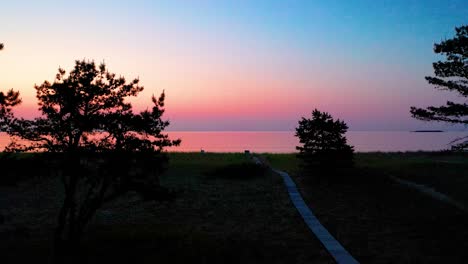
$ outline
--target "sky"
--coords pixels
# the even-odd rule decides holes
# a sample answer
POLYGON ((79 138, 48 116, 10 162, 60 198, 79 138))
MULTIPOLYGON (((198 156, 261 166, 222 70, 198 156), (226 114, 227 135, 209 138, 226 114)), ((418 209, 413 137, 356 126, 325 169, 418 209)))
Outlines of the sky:
POLYGON ((282 0, 237 0, 97 1, 15 1, 2 2, 0 10, 0 43, 5 43, 5 49, 0 52, 0 90, 12 88, 21 92, 23 103, 16 111, 18 115, 30 118, 38 115, 34 86, 47 80, 52 82, 59 66, 70 71, 76 59, 87 59, 106 63, 110 71, 130 79, 138 77, 145 89, 133 103, 134 107, 141 110, 151 107, 150 95, 166 91, 166 117, 171 120, 170 130, 204 131, 235 130, 267 131, 272 130, 294 130, 300 117, 309 117, 312 110, 317 108, 345 121, 352 130, 374 130, 461 129, 457 127, 418 121, 410 117, 409 106, 441 105, 448 100, 459 101, 463 99, 451 93, 436 90, 424 81, 424 76, 433 75, 432 62, 443 58, 433 53, 433 44, 453 36, 455 27, 468 23, 468 0, 342 0, 282 0))

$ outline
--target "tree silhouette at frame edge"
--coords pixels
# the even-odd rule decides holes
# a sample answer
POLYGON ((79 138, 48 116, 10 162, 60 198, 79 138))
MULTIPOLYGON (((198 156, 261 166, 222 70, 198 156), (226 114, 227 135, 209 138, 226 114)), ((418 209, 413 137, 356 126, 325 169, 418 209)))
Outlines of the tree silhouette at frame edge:
MULTIPOLYGON (((436 89, 456 92, 460 97, 465 99, 465 102, 457 103, 458 102, 447 101, 445 105, 439 106, 431 106, 424 108, 411 107, 410 111, 413 117, 420 120, 427 121, 443 122, 453 124, 461 124, 466 127, 468 124, 468 105, 466 101, 468 98, 468 26, 455 27, 456 33, 454 37, 434 44, 434 52, 446 57, 445 61, 438 61, 433 63, 435 77, 429 76, 425 77, 428 83, 434 85, 436 89)), ((468 149, 468 137, 462 137, 451 142, 456 143, 452 148, 456 150, 468 149)))

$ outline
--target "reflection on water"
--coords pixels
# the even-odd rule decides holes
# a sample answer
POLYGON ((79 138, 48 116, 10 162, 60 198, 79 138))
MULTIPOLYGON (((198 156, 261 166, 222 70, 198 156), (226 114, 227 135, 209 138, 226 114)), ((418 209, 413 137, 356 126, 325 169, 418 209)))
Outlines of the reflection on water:
MULTIPOLYGON (((299 144, 297 139, 292 131, 282 132, 225 132, 221 131, 213 132, 208 132, 170 131, 169 134, 173 139, 178 138, 182 138, 182 143, 180 147, 169 149, 176 151, 199 151, 202 149, 208 152, 241 152, 245 150, 249 150, 255 152, 269 152, 282 153, 295 152, 295 146, 299 144)), ((347 137, 350 144, 354 146, 356 150, 361 152, 378 151, 411 151, 424 150, 429 151, 446 149, 450 148, 449 142, 458 137, 467 136, 467 132, 422 133, 398 131, 352 131, 347 133, 347 137)), ((0 133, 0 148, 2 151, 4 147, 9 141, 8 137, 5 133, 0 133)))
MULTIPOLYGON (((178 137, 182 139, 182 145, 175 150, 180 151, 199 151, 202 149, 209 152, 237 152, 245 150, 250 150, 254 152, 272 152, 281 153, 296 152, 295 147, 299 144, 298 139, 294 136, 294 132, 289 131, 287 132, 169 132, 172 137, 178 137)), ((353 131, 347 133, 347 137, 350 144, 355 146, 356 151, 364 152, 375 151, 408 151, 427 150, 425 151, 448 149, 450 148, 449 143, 454 139, 466 135, 466 132, 423 133, 419 133, 400 131, 353 131)))

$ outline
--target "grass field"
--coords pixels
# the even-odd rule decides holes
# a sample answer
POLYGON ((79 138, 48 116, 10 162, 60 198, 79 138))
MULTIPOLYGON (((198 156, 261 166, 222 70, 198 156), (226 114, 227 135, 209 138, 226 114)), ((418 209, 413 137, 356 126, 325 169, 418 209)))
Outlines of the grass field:
MULTIPOLYGON (((331 259, 307 228, 291 203, 279 176, 255 166, 243 154, 171 153, 171 166, 161 178, 161 184, 175 191, 178 199, 171 202, 143 202, 134 194, 127 195, 100 210, 87 231, 83 244, 83 263, 101 263, 105 262, 124 263, 187 263, 331 263, 331 259)), ((299 160, 292 154, 262 154, 272 166, 289 172, 296 182, 306 201, 329 231, 362 263, 463 263, 468 256, 464 249, 468 247, 467 215, 450 206, 395 183, 386 176, 391 175, 424 184, 465 203, 467 199, 464 191, 468 183, 467 156, 439 153, 357 153, 356 158, 356 169, 341 171, 339 177, 333 172, 323 175, 306 174, 301 171, 299 160)), ((63 197, 60 181, 53 177, 22 179, 15 184, 14 175, 7 175, 9 184, 0 186, 0 213, 4 221, 0 226, 0 250, 3 263, 46 262, 50 254, 51 234, 60 202, 63 197)), ((35 168, 25 168, 33 172, 35 168)))
MULTIPOLYGON (((140 201, 135 195, 129 195, 102 209, 94 219, 83 242, 83 263, 253 263, 330 263, 331 259, 309 231, 290 202, 279 176, 266 171, 256 169, 247 164, 248 160, 243 154, 223 154, 171 153, 171 167, 161 178, 162 185, 174 190, 178 193, 176 201, 160 203, 140 201), (257 173, 248 173, 253 169, 257 173)), ((60 184, 55 178, 22 181, 16 186, 1 187, 0 209, 6 220, 3 227, 8 226, 10 230, 0 229, 0 241, 1 263, 46 262, 49 255, 50 237, 61 197, 60 184)))
POLYGON ((462 154, 457 155, 440 153, 358 153, 356 157, 356 168, 338 173, 331 171, 317 175, 312 172, 306 173, 300 170, 300 163, 293 154, 268 154, 264 155, 272 166, 289 172, 297 183, 306 201, 329 231, 362 263, 465 263, 467 256, 468 238, 467 214, 416 191, 402 186, 390 180, 387 174, 425 184, 460 200, 466 202, 466 193, 462 192, 468 187, 467 156, 462 154))
POLYGON ((423 152, 419 153, 401 153, 397 154, 381 153, 358 154, 358 165, 365 167, 372 168, 383 171, 389 175, 393 175, 403 179, 425 185, 450 196, 459 201, 468 205, 468 192, 466 191, 468 186, 468 153, 464 154, 460 153, 455 154, 445 153, 428 153, 423 152))

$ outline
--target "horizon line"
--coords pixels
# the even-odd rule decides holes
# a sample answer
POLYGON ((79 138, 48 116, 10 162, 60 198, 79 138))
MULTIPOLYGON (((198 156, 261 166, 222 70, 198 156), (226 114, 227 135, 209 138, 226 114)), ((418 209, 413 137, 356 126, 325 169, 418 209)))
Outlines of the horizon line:
MULTIPOLYGON (((279 132, 277 133, 286 132, 295 132, 295 130, 196 130, 186 130, 168 129, 163 131, 164 132, 189 132, 193 133, 202 132, 232 132, 245 133, 266 132, 279 132)), ((401 130, 392 129, 388 130, 349 130, 346 132, 421 132, 420 130, 416 129, 412 130, 401 130)), ((434 129, 434 132, 467 132, 468 134, 468 129, 462 130, 464 129, 452 130, 444 130, 434 129)), ((0 129, 0 133, 8 133, 5 131, 1 131, 0 129)), ((427 132, 426 129, 422 130, 422 131, 427 132)), ((429 132, 433 130, 428 130, 429 132)))

